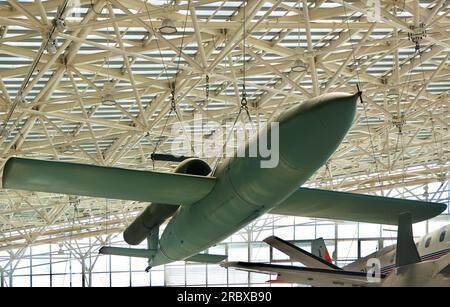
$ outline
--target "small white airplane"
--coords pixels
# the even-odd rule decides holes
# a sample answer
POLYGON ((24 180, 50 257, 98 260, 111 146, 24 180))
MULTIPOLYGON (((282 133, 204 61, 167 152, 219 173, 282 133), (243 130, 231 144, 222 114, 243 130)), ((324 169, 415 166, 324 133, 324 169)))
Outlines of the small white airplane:
POLYGON ((277 279, 270 282, 278 282, 291 283, 315 286, 342 286, 349 287, 353 286, 374 287, 399 286, 407 287, 428 286, 443 286, 450 287, 450 224, 421 238, 415 243, 413 238, 411 214, 402 214, 399 218, 399 225, 396 245, 389 246, 356 261, 342 268, 332 264, 328 252, 314 246, 322 243, 323 239, 313 240, 312 254, 288 242, 274 236, 266 238, 265 242, 289 256, 291 261, 302 263, 305 267, 260 263, 238 262, 226 262, 221 265, 224 267, 259 273, 277 274, 277 279))

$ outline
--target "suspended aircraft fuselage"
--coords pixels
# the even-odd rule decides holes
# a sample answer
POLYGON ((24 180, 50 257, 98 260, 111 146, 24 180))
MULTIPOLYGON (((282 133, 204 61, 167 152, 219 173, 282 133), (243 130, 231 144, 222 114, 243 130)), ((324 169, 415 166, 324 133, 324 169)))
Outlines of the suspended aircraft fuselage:
MULTIPOLYGON (((267 159, 262 157, 236 157, 225 160, 217 169, 213 175, 217 178, 215 186, 209 194, 199 201, 188 206, 181 206, 169 222, 162 235, 157 252, 150 260, 150 267, 186 259, 221 241, 272 209, 285 200, 313 175, 329 158, 337 148, 350 128, 355 115, 357 95, 339 94, 321 96, 284 112, 278 117, 279 127, 279 161, 277 166, 272 168, 261 168, 261 162, 267 159)), ((246 147, 251 147, 252 143, 260 141, 259 136, 255 136, 246 147)), ((267 137, 270 141, 272 131, 269 126, 267 137)))

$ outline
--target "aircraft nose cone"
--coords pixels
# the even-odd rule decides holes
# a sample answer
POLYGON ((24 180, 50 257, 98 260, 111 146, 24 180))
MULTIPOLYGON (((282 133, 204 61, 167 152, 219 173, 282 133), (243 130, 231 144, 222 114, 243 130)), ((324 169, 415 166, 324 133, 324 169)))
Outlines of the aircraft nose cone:
POLYGON ((351 126, 355 116, 356 110, 356 104, 360 94, 353 95, 336 93, 326 97, 315 106, 313 107, 313 111, 317 113, 319 119, 327 131, 327 134, 340 142, 344 138, 351 126))
POLYGON ((333 93, 320 96, 310 100, 290 110, 280 117, 280 153, 282 158, 293 167, 310 171, 314 171, 324 164, 334 152, 342 141, 352 124, 356 111, 356 105, 359 94, 354 95, 345 93, 333 93))

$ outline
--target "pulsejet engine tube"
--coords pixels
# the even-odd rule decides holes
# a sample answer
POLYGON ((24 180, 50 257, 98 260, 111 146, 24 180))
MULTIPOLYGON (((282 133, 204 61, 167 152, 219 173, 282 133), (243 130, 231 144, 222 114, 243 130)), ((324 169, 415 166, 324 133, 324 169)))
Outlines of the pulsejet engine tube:
MULTIPOLYGON (((127 227, 123 234, 125 242, 131 245, 138 245, 151 235, 151 233, 155 230, 168 219, 175 214, 179 207, 180 206, 155 203, 152 203, 127 227)), ((175 173, 203 176, 207 176, 211 171, 210 166, 203 160, 193 158, 184 161, 177 166, 175 173)))

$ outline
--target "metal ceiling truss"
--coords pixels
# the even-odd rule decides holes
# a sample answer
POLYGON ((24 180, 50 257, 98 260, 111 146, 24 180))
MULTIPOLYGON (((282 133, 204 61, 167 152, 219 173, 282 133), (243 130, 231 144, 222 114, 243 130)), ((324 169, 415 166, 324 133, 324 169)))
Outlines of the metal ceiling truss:
MULTIPOLYGON (((138 169, 173 170, 173 162, 152 162, 150 155, 158 142, 160 152, 168 152, 174 139, 170 127, 180 120, 170 111, 172 84, 176 89, 175 103, 180 119, 187 124, 192 123, 195 114, 202 114, 204 121, 215 121, 227 128, 239 112, 240 92, 245 70, 247 97, 252 118, 264 121, 273 119, 279 111, 316 95, 336 91, 355 92, 357 82, 364 95, 353 128, 326 166, 317 172, 307 185, 325 188, 371 193, 447 181, 449 177, 449 159, 450 32, 449 7, 446 1, 408 1, 382 0, 379 22, 369 21, 366 1, 281 0, 217 1, 210 0, 174 1, 114 0, 80 0, 80 8, 62 0, 0 1, 0 116, 1 120, 0 167, 13 155, 138 169), (168 35, 157 31, 165 18, 170 18, 179 32, 168 35), (292 71, 295 62, 304 63, 305 71, 292 71)), ((120 232, 146 204, 2 190, 0 194, 0 250, 21 250, 30 245, 59 242, 120 232)), ((212 133, 193 127, 206 140, 212 133)))

